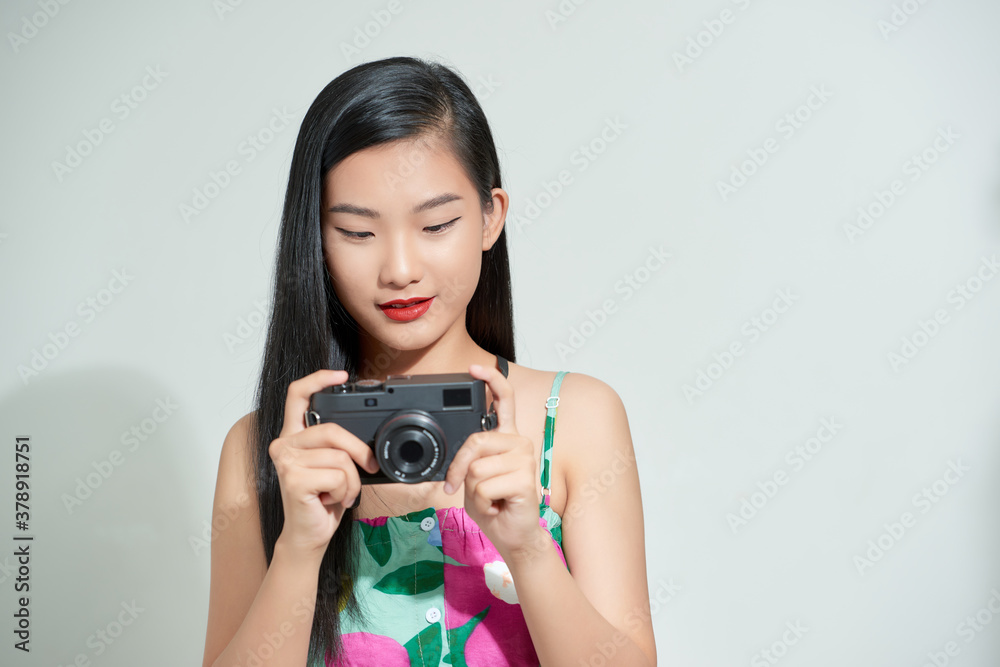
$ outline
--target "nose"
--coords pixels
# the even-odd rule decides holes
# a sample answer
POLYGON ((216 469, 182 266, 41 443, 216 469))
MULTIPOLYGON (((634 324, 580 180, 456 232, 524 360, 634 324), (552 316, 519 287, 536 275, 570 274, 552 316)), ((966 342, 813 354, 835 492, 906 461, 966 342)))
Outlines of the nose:
POLYGON ((383 284, 404 287, 421 279, 423 274, 423 265, 418 246, 409 233, 396 233, 388 239, 380 273, 380 279, 383 284))

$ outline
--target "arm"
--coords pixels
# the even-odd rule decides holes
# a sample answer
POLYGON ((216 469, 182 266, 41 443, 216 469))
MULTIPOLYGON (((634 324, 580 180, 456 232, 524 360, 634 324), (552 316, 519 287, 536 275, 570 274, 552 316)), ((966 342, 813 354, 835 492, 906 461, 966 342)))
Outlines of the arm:
POLYGON ((211 578, 208 622, 203 667, 224 667, 251 663, 262 667, 282 665, 305 665, 318 586, 318 576, 321 557, 305 556, 287 549, 279 537, 271 564, 268 568, 261 538, 256 496, 248 472, 249 420, 250 414, 233 425, 223 444, 216 487, 212 524, 217 530, 211 544, 211 578))
POLYGON ((280 542, 276 546, 275 555, 252 604, 236 633, 220 655, 213 662, 206 662, 209 658, 207 652, 205 665, 213 667, 243 666, 249 663, 265 667, 306 664, 318 585, 319 560, 313 559, 300 559, 298 555, 285 551, 280 542), (252 654, 257 661, 249 659, 252 654))
POLYGON ((647 586, 642 505, 638 477, 626 413, 620 397, 607 384, 584 374, 571 374, 563 388, 569 396, 560 404, 558 420, 571 437, 563 439, 562 460, 566 470, 567 504, 563 521, 563 546, 572 574, 565 568, 548 533, 541 526, 539 540, 517 553, 503 554, 516 584, 522 610, 540 662, 547 667, 576 667, 599 655, 606 661, 601 664, 656 667, 656 654, 647 586))

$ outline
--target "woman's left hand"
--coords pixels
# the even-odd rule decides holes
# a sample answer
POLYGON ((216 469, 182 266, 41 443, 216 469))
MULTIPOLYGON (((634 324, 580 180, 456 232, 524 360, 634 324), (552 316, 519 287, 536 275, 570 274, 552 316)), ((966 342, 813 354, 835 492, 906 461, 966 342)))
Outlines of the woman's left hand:
POLYGON ((536 544, 539 537, 539 506, 542 500, 539 473, 532 441, 518 433, 515 422, 513 385, 497 369, 472 365, 469 371, 475 378, 485 380, 492 394, 498 418, 498 428, 474 433, 467 438, 454 457, 446 474, 445 482, 450 484, 453 492, 464 482, 466 512, 484 532, 505 560, 536 544))

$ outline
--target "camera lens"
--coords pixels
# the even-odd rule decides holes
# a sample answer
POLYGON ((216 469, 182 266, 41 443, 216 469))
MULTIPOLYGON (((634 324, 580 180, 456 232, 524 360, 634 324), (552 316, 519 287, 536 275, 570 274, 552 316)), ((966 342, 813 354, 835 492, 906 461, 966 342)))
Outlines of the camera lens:
POLYGON ((429 437, 425 431, 409 427, 405 427, 396 431, 386 437, 385 450, 391 468, 405 475, 416 475, 434 463, 438 448, 433 438, 429 437))
POLYGON ((441 469, 446 451, 445 435, 437 421, 428 413, 418 410, 400 412, 391 416, 380 426, 375 435, 374 448, 380 467, 389 479, 399 482, 416 483, 430 480, 441 469))
POLYGON ((423 455, 424 449, 422 445, 417 440, 409 439, 398 445, 397 452, 399 457, 405 462, 410 464, 419 462, 423 455))

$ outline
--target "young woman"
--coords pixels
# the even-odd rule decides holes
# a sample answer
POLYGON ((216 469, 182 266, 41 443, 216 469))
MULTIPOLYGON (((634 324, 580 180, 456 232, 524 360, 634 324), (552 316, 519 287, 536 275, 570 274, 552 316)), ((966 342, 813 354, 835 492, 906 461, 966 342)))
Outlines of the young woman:
POLYGON ((490 129, 476 98, 458 74, 439 64, 398 56, 357 66, 326 85, 305 115, 294 149, 278 247, 272 310, 255 410, 236 422, 222 445, 213 514, 232 518, 212 543, 210 604, 204 662, 206 666, 498 665, 656 665, 647 586, 640 490, 626 412, 615 390, 587 374, 543 371, 517 365, 514 350, 510 278, 504 221, 509 206, 490 129), (498 418, 497 428, 472 434, 460 445, 443 482, 361 484, 359 468, 374 473, 380 468, 370 446, 333 422, 306 427, 304 416, 312 394, 326 387, 360 379, 385 380, 387 375, 466 372, 483 381, 498 418))

